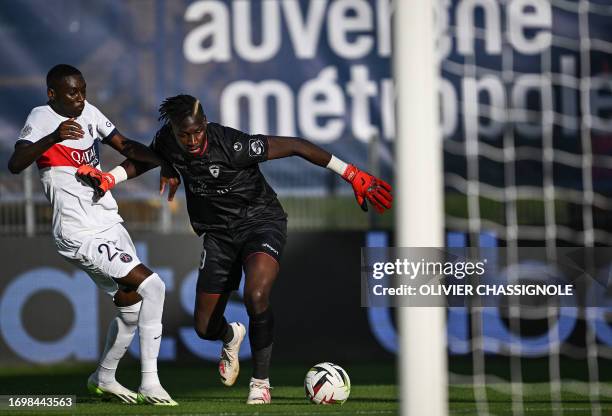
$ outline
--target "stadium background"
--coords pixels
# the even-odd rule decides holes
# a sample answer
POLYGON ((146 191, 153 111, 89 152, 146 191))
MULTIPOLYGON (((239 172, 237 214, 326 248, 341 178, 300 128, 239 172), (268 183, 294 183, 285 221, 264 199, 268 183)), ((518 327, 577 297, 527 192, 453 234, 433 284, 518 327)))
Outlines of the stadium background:
MULTIPOLYGON (((200 97, 209 119, 255 133, 302 136, 392 182, 394 125, 391 61, 390 2, 386 0, 354 1, 79 1, 66 0, 53 2, 23 1, 0 5, 0 43, 5 58, 0 70, 0 165, 5 166, 29 109, 45 102, 44 74, 52 65, 65 61, 82 69, 88 84, 88 99, 102 110, 126 136, 148 143, 157 128, 157 107, 164 97, 184 92, 200 97)), ((607 1, 541 0, 442 0, 438 15, 441 74, 441 123, 444 141, 446 231, 448 245, 610 245, 612 231, 608 213, 612 201, 610 145, 612 96, 610 72, 612 10, 607 1)), ((354 203, 350 188, 329 172, 294 158, 260 165, 289 213, 290 238, 274 300, 280 318, 276 353, 281 361, 343 360, 361 363, 374 357, 383 362, 392 363, 397 347, 393 313, 383 308, 360 308, 359 281, 360 247, 392 244, 393 214, 378 217, 363 214, 354 203)), ((13 177, 4 169, 0 175, 0 223, 3 271, 0 280, 0 363, 95 361, 113 308, 85 277, 56 256, 49 237, 50 213, 34 171, 13 177), (72 284, 88 297, 78 300, 65 291, 72 284), (28 296, 12 296, 29 287, 28 296), (70 301, 83 302, 83 311, 70 301)), ((113 192, 142 257, 165 278, 170 291, 166 308, 163 359, 173 361, 206 359, 206 345, 189 332, 193 278, 201 246, 189 229, 182 194, 170 205, 158 197, 156 172, 118 186, 113 192)), ((572 378, 607 381, 612 338, 607 309, 600 309, 594 319, 575 318, 559 349, 545 321, 521 322, 518 333, 501 311, 491 310, 476 319, 482 323, 484 344, 472 343, 474 315, 463 309, 449 309, 448 325, 451 372, 471 374, 485 370, 474 365, 476 354, 486 354, 487 370, 516 381, 507 357, 520 357, 524 365, 545 365, 552 351, 586 367, 566 374, 572 378), (600 372, 585 362, 594 348, 600 372), (537 352, 525 353, 519 346, 538 346, 537 352)), ((102 167, 110 168, 123 159, 101 146, 102 167)), ((245 315, 237 299, 231 313, 245 315)), ((534 376, 536 380, 551 376, 547 369, 534 376)))

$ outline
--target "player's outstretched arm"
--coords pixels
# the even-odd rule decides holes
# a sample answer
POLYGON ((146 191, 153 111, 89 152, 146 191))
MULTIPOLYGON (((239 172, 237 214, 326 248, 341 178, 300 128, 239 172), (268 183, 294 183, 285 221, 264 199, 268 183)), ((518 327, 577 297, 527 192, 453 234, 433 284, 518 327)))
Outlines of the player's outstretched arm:
POLYGON ((35 161, 44 153, 55 144, 67 140, 77 140, 83 138, 84 132, 79 124, 72 118, 61 123, 55 131, 35 142, 21 141, 16 144, 15 149, 8 163, 8 168, 11 173, 17 174, 25 169, 35 161))
POLYGON ((158 166, 152 163, 141 162, 130 159, 125 159, 119 166, 125 170, 126 174, 126 179, 131 179, 136 177, 158 166))
MULTIPOLYGON (((93 188, 98 197, 102 197, 105 193, 113 188, 117 184, 125 180, 136 177, 156 167, 156 163, 143 162, 127 159, 107 173, 88 165, 84 165, 78 168, 76 175, 84 182, 93 188)), ((160 195, 162 195, 167 184, 169 186, 168 201, 172 201, 181 181, 177 172, 166 162, 162 160, 160 176, 160 195)))
POLYGON ((318 146, 304 139, 292 137, 268 136, 268 160, 277 159, 292 156, 299 156, 316 165, 328 168, 341 176, 352 185, 357 202, 363 210, 367 211, 366 200, 370 202, 379 213, 391 208, 393 199, 391 186, 386 182, 360 170, 352 164, 347 164, 318 146))
POLYGON ((168 201, 172 201, 180 183, 180 178, 177 172, 162 158, 153 150, 143 144, 124 137, 119 133, 115 133, 109 140, 109 144, 128 159, 111 171, 118 183, 123 180, 135 177, 157 166, 161 166, 160 173, 160 195, 162 195, 167 184, 169 186, 168 201))
POLYGON ((305 139, 294 137, 272 136, 268 136, 268 160, 277 159, 292 156, 299 156, 307 160, 312 163, 322 167, 326 167, 332 156, 331 154, 318 146, 305 139))
POLYGON ((137 162, 143 162, 155 166, 162 165, 164 162, 154 151, 147 146, 137 141, 125 137, 121 134, 115 131, 115 132, 111 137, 106 139, 105 143, 112 147, 127 158, 137 162))
MULTIPOLYGON (((180 185, 181 181, 180 177, 176 170, 164 160, 160 169, 160 176, 159 191, 162 196, 167 185, 168 187, 168 195, 167 200, 172 201, 177 190, 180 185)), ((138 176, 155 167, 155 165, 136 161, 129 159, 127 159, 119 166, 125 169, 128 179, 138 176)))

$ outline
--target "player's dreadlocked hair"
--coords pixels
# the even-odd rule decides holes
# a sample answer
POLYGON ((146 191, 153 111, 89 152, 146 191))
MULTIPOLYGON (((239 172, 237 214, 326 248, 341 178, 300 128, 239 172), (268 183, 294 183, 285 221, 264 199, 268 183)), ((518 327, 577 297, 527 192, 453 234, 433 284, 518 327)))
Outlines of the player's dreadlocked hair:
POLYGON ((202 114, 206 118, 199 100, 190 95, 181 94, 173 97, 166 98, 159 107, 159 121, 163 121, 165 123, 172 121, 179 122, 189 116, 194 117, 197 113, 202 114))
POLYGON ((82 73, 76 68, 70 65, 64 64, 58 64, 50 69, 46 77, 47 88, 55 88, 60 80, 64 78, 69 76, 78 75, 82 76, 82 73))

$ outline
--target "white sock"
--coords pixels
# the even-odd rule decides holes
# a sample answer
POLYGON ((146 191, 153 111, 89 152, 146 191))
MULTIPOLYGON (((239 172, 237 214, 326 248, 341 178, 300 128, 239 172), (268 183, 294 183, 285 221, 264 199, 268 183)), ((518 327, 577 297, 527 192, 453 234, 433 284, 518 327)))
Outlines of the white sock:
POLYGON ((158 375, 158 371, 153 371, 155 372, 142 372, 141 375, 141 385, 140 389, 143 390, 142 389, 146 390, 147 388, 156 387, 160 386, 161 384, 158 375))
POLYGON ((115 381, 115 375, 118 364, 120 360, 125 354, 134 336, 137 326, 141 302, 136 303, 136 304, 124 307, 118 307, 118 314, 111 322, 108 329, 106 339, 105 348, 102 354, 99 366, 97 371, 98 375, 98 381, 107 384, 115 381))
POLYGON ((141 367, 142 377, 141 384, 141 388, 159 385, 159 380, 157 374, 157 359, 161 342, 162 328, 162 319, 163 307, 165 296, 165 285, 157 274, 153 273, 139 285, 137 291, 143 299, 138 322, 139 335, 140 339, 141 367))
POLYGON ((267 385, 265 386, 270 386, 269 378, 263 379, 259 379, 252 377, 251 378, 251 383, 260 384, 267 385))

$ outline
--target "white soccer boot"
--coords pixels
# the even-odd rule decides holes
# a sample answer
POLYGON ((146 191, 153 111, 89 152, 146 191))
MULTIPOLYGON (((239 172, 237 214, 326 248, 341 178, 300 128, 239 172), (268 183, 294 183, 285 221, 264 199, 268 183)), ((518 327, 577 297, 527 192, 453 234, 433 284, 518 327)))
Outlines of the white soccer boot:
POLYGON ((174 401, 161 385, 150 388, 144 388, 140 387, 138 393, 138 404, 149 404, 159 406, 176 406, 179 404, 175 401, 174 401))
POLYGON ((126 388, 116 381, 109 383, 103 383, 98 380, 97 373, 93 373, 88 377, 87 386, 89 392, 105 400, 117 399, 125 403, 132 404, 137 404, 137 394, 133 391, 126 388))
POLYGON ((244 325, 238 322, 230 323, 235 337, 228 343, 223 345, 221 353, 221 357, 219 363, 219 373, 223 384, 227 386, 232 386, 235 382, 239 373, 239 350, 246 334, 246 329, 244 325))
POLYGON ((246 404, 270 404, 271 402, 270 384, 268 379, 260 380, 252 378, 249 385, 250 389, 246 404))

